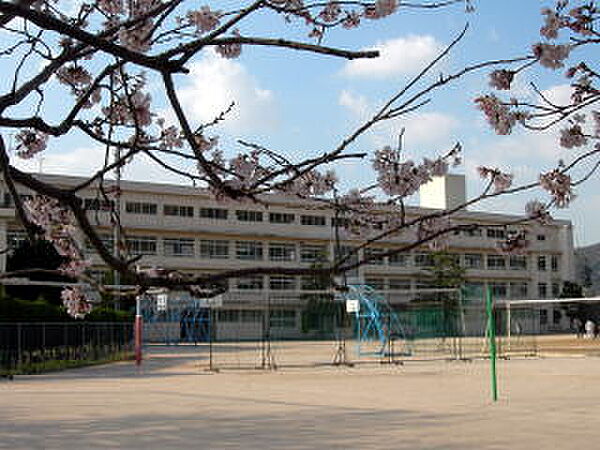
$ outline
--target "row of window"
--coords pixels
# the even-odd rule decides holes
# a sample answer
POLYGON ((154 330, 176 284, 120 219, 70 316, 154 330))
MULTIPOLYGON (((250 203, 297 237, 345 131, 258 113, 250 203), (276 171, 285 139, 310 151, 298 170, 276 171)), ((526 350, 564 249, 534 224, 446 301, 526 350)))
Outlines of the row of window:
MULTIPOLYGON (((296 223, 296 215, 292 213, 273 212, 269 213, 255 210, 235 210, 236 220, 243 222, 260 222, 267 221, 277 224, 289 224, 296 223)), ((484 237, 484 229, 486 238, 499 239, 505 239, 510 231, 503 227, 485 227, 456 231, 455 234, 462 234, 468 237, 484 237)), ((124 210, 129 214, 158 215, 158 203, 126 201, 124 210)), ((112 211, 115 207, 115 201, 98 197, 84 199, 85 209, 89 211, 112 211)), ((195 210, 194 206, 171 204, 163 204, 163 215, 193 218, 195 210)), ((228 220, 230 210, 222 208, 200 207, 197 214, 201 218, 219 220, 228 220)), ((301 214, 300 219, 300 225, 321 226, 326 226, 327 222, 326 216, 301 214)), ((347 224, 348 219, 342 218, 330 218, 331 226, 347 224)), ((12 206, 12 202, 9 194, 4 192, 3 207, 12 206)), ((543 234, 538 234, 535 238, 539 241, 545 241, 547 237, 543 234)), ((32 195, 22 194, 22 199, 31 199, 32 195)))
MULTIPOLYGON (((199 257, 205 259, 228 259, 232 257, 239 260, 267 260, 277 262, 288 262, 299 261, 303 263, 313 263, 327 260, 327 244, 303 244, 271 242, 267 243, 260 241, 196 240, 192 238, 162 238, 162 252, 163 256, 186 257, 199 257)), ((524 255, 515 255, 507 256, 496 254, 467 253, 462 255, 453 255, 455 261, 467 269, 512 270, 528 270, 528 257, 524 255)), ((386 249, 374 248, 365 248, 364 257, 370 259, 369 265, 412 266, 426 268, 434 265, 433 255, 427 253, 405 254, 397 254, 386 257, 377 257, 386 249)), ((135 236, 126 239, 126 245, 130 254, 137 255, 158 255, 159 239, 154 236, 135 236)), ((559 271, 559 255, 538 255, 537 260, 537 270, 542 271, 548 270, 548 259, 551 271, 555 272, 559 271)), ((16 248, 25 238, 25 233, 10 231, 7 236, 9 248, 16 248)), ((103 242, 112 253, 113 250, 113 237, 109 235, 100 235, 103 242)), ((342 256, 351 252, 351 247, 344 246, 341 250, 342 256)), ((92 253, 93 249, 88 243, 87 251, 92 253)))
MULTIPOLYGON (((296 215, 292 213, 273 212, 269 213, 253 210, 235 210, 235 216, 238 221, 245 222, 267 222, 278 224, 289 224, 296 223, 296 215)), ((458 231, 454 234, 463 234, 468 237, 482 237, 485 229, 485 236, 494 239, 505 239, 508 232, 504 227, 487 227, 483 229, 479 228, 458 231)), ((156 215, 158 211, 158 204, 149 202, 125 202, 125 212, 132 214, 156 215)), ((163 216, 194 217, 194 207, 187 205, 163 204, 163 216)), ((198 212, 199 217, 218 220, 228 220, 230 210, 222 208, 215 208, 201 207, 198 212)), ((114 210, 114 201, 87 198, 84 203, 87 210, 114 210)), ((319 215, 303 215, 300 216, 300 225, 326 226, 327 217, 319 215)), ((331 218, 331 226, 346 225, 347 219, 331 218)), ((545 240, 545 235, 537 235, 537 240, 545 240)))
MULTIPOLYGON (((527 270, 528 264, 528 257, 525 255, 512 255, 508 256, 497 254, 468 253, 461 255, 452 255, 457 263, 468 269, 509 270, 527 270)), ((386 258, 377 256, 387 251, 385 249, 375 248, 367 248, 364 252, 365 259, 369 260, 368 264, 373 265, 385 265, 386 263, 391 266, 409 266, 413 257, 414 266, 419 267, 433 267, 435 262, 433 255, 428 253, 406 254, 396 254, 386 258)), ((560 260, 558 255, 539 255, 537 258, 537 269, 540 271, 546 271, 548 267, 548 258, 550 262, 550 269, 554 272, 559 271, 559 262, 560 260)))
MULTIPOLYGON (((489 281, 488 285, 491 289, 492 296, 497 299, 505 299, 509 298, 514 299, 536 298, 540 299, 553 298, 558 298, 561 290, 561 282, 555 281, 550 283, 540 282, 530 287, 528 282, 523 282, 489 281)), ((484 284, 480 282, 467 282, 465 285, 467 296, 481 298, 484 288, 484 284)))
MULTIPOLYGON (((296 215, 292 213, 273 212, 269 213, 261 211, 251 210, 234 210, 234 214, 237 221, 246 222, 268 222, 276 224, 289 224, 296 223, 296 215)), ((125 202, 125 212, 131 214, 154 215, 158 215, 158 204, 149 202, 125 202)), ((163 215, 170 216, 186 217, 190 218, 195 216, 195 206, 170 204, 163 204, 163 215)), ((207 219, 220 220, 229 220, 231 211, 222 208, 200 207, 198 210, 198 217, 207 219)), ((98 199, 85 199, 85 208, 92 211, 107 211, 114 209, 114 201, 102 201, 98 199)), ((304 214, 299 215, 301 225, 320 226, 326 226, 327 220, 325 216, 304 214)))
MULTIPOLYGON (((313 263, 327 259, 327 246, 315 244, 301 244, 298 249, 296 244, 272 242, 266 243, 259 241, 198 240, 191 238, 162 238, 162 252, 163 256, 186 257, 199 257, 205 259, 227 259, 231 257, 240 260, 267 260, 277 262, 286 262, 299 261, 305 263, 313 263)), ((153 236, 136 236, 126 238, 126 246, 131 255, 158 255, 159 239, 153 236)), ((101 238, 106 246, 112 251, 114 243, 112 236, 102 234, 101 238)), ((89 243, 85 248, 92 253, 93 249, 89 243)))
MULTIPOLYGON (((501 240, 506 238, 511 231, 503 227, 485 227, 485 236, 488 238, 497 239, 501 240)), ((484 237, 483 228, 475 228, 473 229, 459 230, 455 231, 454 235, 462 234, 467 237, 484 237)), ((547 237, 543 234, 538 234, 535 238, 539 241, 545 241, 547 237)))

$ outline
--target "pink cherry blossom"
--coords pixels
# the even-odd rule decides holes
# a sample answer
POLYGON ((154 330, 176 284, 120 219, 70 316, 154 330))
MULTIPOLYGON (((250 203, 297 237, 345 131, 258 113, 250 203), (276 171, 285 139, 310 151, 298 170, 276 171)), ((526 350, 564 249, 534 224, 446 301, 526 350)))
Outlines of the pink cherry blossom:
POLYGON ((427 241, 426 244, 431 250, 436 251, 444 250, 449 244, 449 236, 446 232, 454 226, 453 221, 447 217, 432 217, 419 221, 417 228, 417 241, 427 241))
POLYGON ((384 17, 388 16, 394 13, 398 9, 398 4, 397 0, 377 0, 374 5, 369 5, 365 8, 364 17, 371 19, 380 19, 384 17))
POLYGON ((554 11, 548 8, 542 9, 542 13, 545 17, 545 21, 544 25, 540 28, 540 34, 544 37, 548 39, 554 39, 558 37, 558 31, 564 24, 564 20, 554 11))
POLYGON ((539 43, 532 46, 534 55, 539 61, 540 65, 552 69, 557 69, 564 66, 564 60, 569 57, 571 47, 568 45, 539 43))
POLYGON ((511 83, 514 77, 514 72, 509 70, 500 69, 493 71, 490 75, 490 86, 496 89, 501 90, 509 90, 511 87, 511 83))
POLYGON ((591 114, 593 120, 594 130, 594 137, 599 138, 600 138, 600 112, 598 111, 592 111, 591 114))
POLYGON ((218 137, 214 136, 209 138, 205 137, 204 134, 200 133, 195 135, 194 138, 196 144, 200 152, 208 152, 214 148, 218 145, 218 137))
POLYGON ((584 135, 580 125, 579 124, 575 124, 567 128, 561 130, 560 145, 565 148, 571 148, 580 147, 586 145, 588 141, 587 137, 584 135))
POLYGON ((353 189, 339 198, 337 202, 338 207, 343 213, 341 222, 343 234, 349 238, 367 239, 382 231, 381 225, 383 217, 376 209, 375 197, 361 192, 357 189, 353 189))
POLYGON ((335 1, 329 1, 327 4, 319 14, 319 18, 320 18, 325 22, 335 22, 338 18, 341 13, 341 9, 339 4, 335 1))
POLYGON ((118 96, 111 106, 104 107, 103 112, 111 123, 117 125, 123 125, 128 124, 132 125, 136 124, 142 127, 148 126, 152 123, 151 102, 151 98, 150 94, 137 90, 133 94, 129 95, 118 96))
POLYGON ((511 254, 517 254, 515 255, 525 254, 527 249, 529 245, 529 242, 526 238, 526 234, 524 230, 518 231, 508 231, 506 239, 502 240, 497 243, 497 247, 502 253, 511 254))
POLYGON ((323 174, 316 170, 311 170, 294 179, 292 183, 285 187, 284 192, 303 197, 321 196, 333 190, 337 181, 337 177, 333 171, 327 171, 323 174))
POLYGON ((152 116, 150 106, 151 102, 151 98, 150 94, 146 93, 142 93, 141 91, 136 91, 131 97, 131 110, 132 116, 131 121, 132 123, 136 121, 138 125, 142 126, 146 126, 150 125, 152 121, 150 116, 152 116))
POLYGON ((509 106, 504 104, 493 94, 489 94, 475 99, 478 108, 483 111, 489 123, 499 135, 507 135, 511 133, 514 126, 518 121, 523 121, 529 117, 527 113, 516 111, 514 112, 510 110, 509 106))
POLYGON ((542 202, 538 200, 533 200, 528 202, 525 206, 525 211, 528 218, 535 220, 544 225, 550 224, 552 220, 551 216, 547 209, 547 206, 542 202))
POLYGON ((68 66, 64 66, 59 69, 56 74, 57 78, 61 84, 65 84, 70 86, 83 87, 88 86, 92 80, 91 76, 88 71, 84 68, 80 66, 76 65, 72 65, 68 66))
POLYGON ((197 31, 199 34, 208 32, 214 30, 218 25, 220 20, 221 12, 217 11, 212 11, 209 6, 202 6, 199 10, 191 11, 187 12, 187 17, 190 23, 196 26, 197 31))
POLYGON ((181 132, 176 126, 170 126, 162 130, 160 140, 162 146, 168 149, 181 148, 184 142, 183 137, 181 132))
MULTIPOLYGON (((241 53, 241 44, 236 42, 230 43, 217 45, 216 50, 218 54, 227 59, 234 59, 239 57, 241 53)), ((239 37, 240 35, 238 30, 234 30, 233 33, 234 37, 239 37)))
POLYGON ((570 21, 566 21, 566 25, 574 32, 586 36, 594 35, 594 30, 593 26, 595 21, 594 14, 598 12, 597 7, 592 3, 589 7, 585 6, 572 8, 569 12, 570 21))
POLYGON ((16 154, 23 159, 30 159, 39 153, 45 150, 47 146, 48 135, 37 130, 31 129, 23 129, 14 136, 17 142, 16 149, 16 154))
POLYGON ((550 194, 555 203, 558 208, 566 208, 575 197, 572 191, 571 180, 570 176, 556 169, 540 175, 540 186, 550 194))
POLYGON ((80 319, 85 317, 92 309, 92 305, 88 302, 82 289, 77 286, 64 288, 61 293, 61 297, 63 304, 67 310, 67 313, 72 317, 80 319))
POLYGON ((43 230, 45 239, 52 243, 57 252, 68 260, 58 268, 65 274, 75 278, 82 274, 89 266, 89 262, 85 261, 74 234, 76 229, 73 216, 70 212, 59 204, 56 200, 41 196, 37 196, 24 202, 24 207, 30 220, 37 225, 43 230))
MULTIPOLYGON (((120 30, 118 34, 119 39, 122 45, 133 51, 144 53, 151 49, 151 45, 150 34, 153 30, 154 24, 150 17, 133 26, 120 30)), ((139 0, 133 2, 134 8, 132 8, 131 15, 133 18, 143 16, 147 14, 159 4, 161 0, 139 0)))
POLYGON ((511 187, 514 178, 512 174, 502 172, 496 168, 492 168, 484 166, 479 166, 477 170, 481 178, 486 179, 490 179, 494 188, 494 193, 497 193, 505 191, 511 187))
POLYGON ((433 176, 438 176, 445 175, 448 170, 448 163, 441 158, 434 160, 430 160, 425 158, 422 164, 418 165, 411 160, 401 162, 400 150, 394 150, 388 146, 383 147, 385 148, 376 151, 373 160, 373 167, 376 171, 378 175, 377 179, 379 187, 388 195, 393 196, 407 197, 417 192, 420 186, 430 181, 433 176))
POLYGON ((352 12, 348 12, 346 16, 343 20, 342 22, 342 26, 346 29, 350 29, 358 27, 360 24, 360 16, 357 12, 353 11, 352 12))
POLYGON ((124 12, 123 4, 123 0, 98 0, 97 5, 99 9, 106 13, 110 15, 115 15, 120 14, 124 12))

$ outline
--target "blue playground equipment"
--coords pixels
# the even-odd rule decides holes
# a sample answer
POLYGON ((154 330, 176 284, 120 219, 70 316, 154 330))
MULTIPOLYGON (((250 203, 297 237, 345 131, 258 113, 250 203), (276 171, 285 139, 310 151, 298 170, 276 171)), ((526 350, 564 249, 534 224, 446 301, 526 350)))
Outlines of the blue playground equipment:
POLYGON ((196 304, 189 308, 182 311, 180 319, 181 329, 181 333, 180 338, 182 342, 207 342, 210 340, 211 326, 211 313, 210 309, 196 304))
POLYGON ((144 323, 154 330, 153 340, 168 344, 209 342, 212 331, 212 318, 211 309, 206 306, 205 302, 186 296, 172 295, 167 302, 161 304, 155 296, 148 296, 141 304, 141 311, 144 323))
POLYGON ((354 313, 357 347, 358 356, 366 355, 387 356, 409 356, 413 354, 406 328, 402 324, 399 317, 385 298, 376 292, 370 285, 347 285, 348 290, 344 295, 345 300, 351 300, 358 301, 359 307, 354 313), (395 349, 395 341, 401 344, 400 348, 395 349))

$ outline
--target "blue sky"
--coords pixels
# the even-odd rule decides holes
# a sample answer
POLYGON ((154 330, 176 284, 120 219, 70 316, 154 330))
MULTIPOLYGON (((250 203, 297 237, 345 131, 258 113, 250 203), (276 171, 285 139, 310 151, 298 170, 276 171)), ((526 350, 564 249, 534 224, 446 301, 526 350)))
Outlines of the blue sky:
MULTIPOLYGON (((539 41, 540 8, 553 2, 529 0, 478 0, 475 13, 466 14, 462 6, 427 12, 405 9, 385 20, 366 21, 356 30, 335 30, 325 37, 324 44, 351 49, 382 48, 382 57, 372 61, 352 63, 336 58, 281 49, 245 48, 238 60, 223 60, 207 50, 191 62, 192 75, 178 78, 178 86, 187 110, 197 120, 210 119, 232 100, 240 105, 229 120, 217 130, 226 154, 236 153, 235 138, 243 138, 299 158, 320 153, 336 145, 379 105, 400 88, 423 65, 458 34, 467 21, 471 25, 466 37, 433 74, 448 73, 468 64, 484 60, 517 56, 527 52, 532 43, 539 41)), ((467 174, 469 195, 475 195, 482 186, 473 169, 480 164, 494 165, 515 173, 517 182, 530 181, 539 171, 550 169, 560 157, 570 156, 557 148, 552 132, 543 135, 520 132, 510 136, 495 136, 473 104, 475 96, 488 91, 487 72, 482 71, 456 82, 431 96, 432 102, 411 116, 376 128, 358 141, 350 150, 370 152, 388 143, 394 143, 400 129, 406 126, 405 143, 407 155, 417 158, 434 155, 459 141, 463 144, 465 164, 456 171, 467 174)), ((76 136, 52 143, 42 162, 44 172, 88 174, 103 153, 89 142, 76 136)), ((600 191, 595 178, 577 190, 578 197, 569 209, 554 215, 572 220, 575 225, 576 246, 600 242, 600 229, 591 226, 600 216, 590 205, 600 205, 600 191)), ((308 30, 300 23, 286 24, 279 18, 261 16, 239 27, 242 34, 257 35, 259 31, 267 35, 303 39, 308 30)), ((562 73, 538 69, 530 74, 538 86, 558 100, 569 96, 562 73)), ((346 188, 373 181, 373 173, 365 168, 369 162, 362 161, 339 166, 338 173, 346 188)), ((125 177, 138 180, 181 182, 140 160, 125 169, 125 177)), ((479 205, 475 209, 521 213, 526 201, 543 193, 531 194, 479 205)), ((165 111, 166 106, 159 84, 151 78, 150 83, 154 104, 159 111, 165 111)), ((528 96, 528 78, 517 82, 518 93, 528 96)), ((57 114, 60 106, 54 102, 45 107, 45 114, 57 114)), ((40 160, 19 164, 30 170, 39 170, 40 160)), ((235 4, 229 0, 217 5, 235 4)))

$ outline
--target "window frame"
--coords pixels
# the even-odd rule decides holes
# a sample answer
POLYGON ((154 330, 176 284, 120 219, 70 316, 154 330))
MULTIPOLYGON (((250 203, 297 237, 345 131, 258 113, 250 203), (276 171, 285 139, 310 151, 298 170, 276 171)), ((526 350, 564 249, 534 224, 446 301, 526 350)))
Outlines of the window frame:
POLYGON ((192 238, 162 238, 163 252, 164 256, 169 257, 182 257, 193 258, 195 255, 195 240, 192 238), (191 252, 187 251, 188 252, 183 251, 184 248, 190 249, 190 243, 191 245, 191 252), (173 249, 173 252, 167 250, 171 245, 173 249))
POLYGON ((482 253, 467 253, 463 255, 463 264, 464 268, 469 269, 480 269, 478 270, 484 269, 485 264, 484 262, 484 258, 482 253), (478 261, 478 264, 472 264, 472 261, 478 261))
POLYGON ((220 240, 216 239, 212 240, 206 239, 199 239, 199 257, 203 259, 229 259, 230 255, 230 241, 226 240, 220 240), (223 252, 217 252, 216 250, 220 248, 222 250, 223 248, 227 251, 223 252))
POLYGON ((138 201, 125 201, 125 212, 129 214, 144 215, 157 215, 158 209, 158 205, 157 203, 138 201))
POLYGON ((269 223, 278 224, 291 224, 295 223, 295 214, 291 213, 277 212, 269 212, 269 223))
POLYGON ((163 204, 163 215, 167 217, 179 217, 194 218, 194 207, 190 205, 163 204), (170 212, 167 211, 170 210, 170 212))
POLYGON ((301 215, 300 218, 300 223, 301 225, 310 226, 326 226, 327 224, 327 220, 326 216, 310 215, 301 215))
POLYGON ((255 241, 250 240, 246 241, 236 241, 235 246, 235 259, 245 261, 259 261, 264 260, 264 246, 262 241, 255 241), (242 249, 247 245, 246 251, 242 252, 242 249))
POLYGON ((505 256, 496 254, 486 254, 486 268, 489 270, 506 270, 507 266, 507 259, 505 256), (496 261, 492 264, 490 264, 491 261, 496 261), (501 260, 503 264, 498 264, 501 260))
POLYGON ((296 257, 297 252, 296 245, 288 243, 268 242, 268 255, 269 261, 274 262, 292 262, 296 261, 296 257), (282 250, 282 252, 278 254, 278 250, 282 250))
POLYGON ((264 216, 263 211, 251 210, 236 210, 235 212, 237 221, 242 222, 263 222, 264 216))
POLYGON ((130 255, 143 256, 154 256, 158 255, 158 238, 155 236, 141 235, 137 236, 127 236, 125 239, 125 243, 127 250, 130 255), (148 244, 152 244, 154 250, 150 251, 146 251, 142 248, 138 251, 132 251, 131 246, 134 242, 140 243, 142 247, 148 244))
POLYGON ((200 207, 198 210, 198 214, 199 218, 203 219, 216 220, 227 220, 229 216, 229 212, 226 208, 206 207, 200 207))

